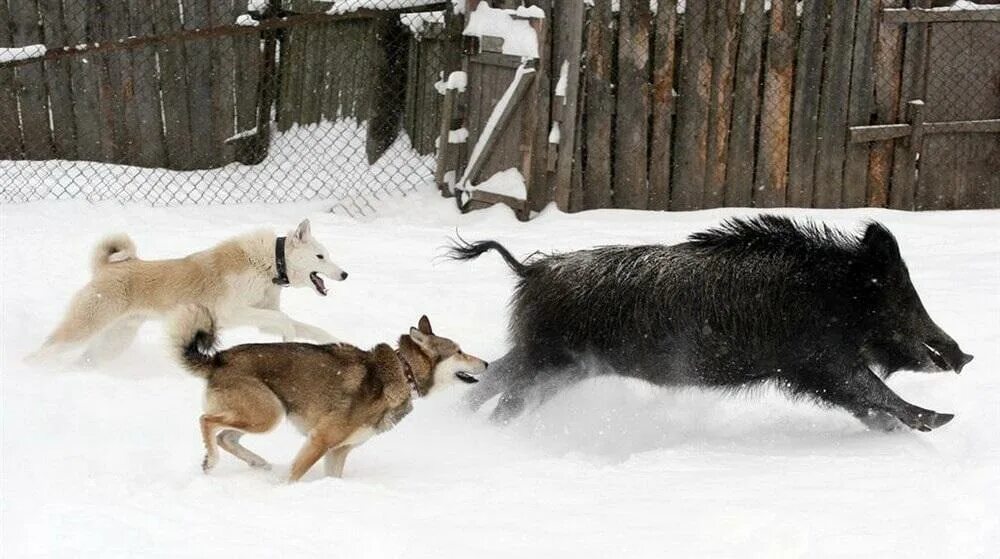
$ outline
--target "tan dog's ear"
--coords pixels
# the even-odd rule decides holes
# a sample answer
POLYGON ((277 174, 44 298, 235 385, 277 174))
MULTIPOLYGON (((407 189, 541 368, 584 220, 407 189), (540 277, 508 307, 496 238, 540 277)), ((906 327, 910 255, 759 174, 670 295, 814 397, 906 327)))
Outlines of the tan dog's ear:
POLYGON ((420 319, 418 323, 418 327, 421 332, 428 335, 433 335, 432 327, 428 318, 425 314, 420 319))
POLYGON ((427 334, 416 328, 411 327, 409 334, 409 337, 423 350, 428 353, 432 353, 430 345, 430 340, 427 334))

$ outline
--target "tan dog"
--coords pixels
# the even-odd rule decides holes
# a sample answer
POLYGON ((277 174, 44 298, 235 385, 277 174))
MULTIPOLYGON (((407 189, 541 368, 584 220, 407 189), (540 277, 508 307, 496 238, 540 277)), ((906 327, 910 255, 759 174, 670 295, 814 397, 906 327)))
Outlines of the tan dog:
POLYGON ((475 383, 475 375, 485 371, 487 362, 463 352, 454 341, 434 335, 427 316, 421 318, 418 326, 399 338, 398 350, 381 343, 368 352, 347 344, 266 343, 241 345, 214 353, 215 331, 211 315, 202 306, 183 309, 173 324, 172 341, 185 369, 207 380, 204 414, 199 418, 206 452, 202 467, 207 473, 218 461, 217 445, 253 467, 270 468, 265 460, 238 443, 243 432, 264 433, 276 427, 284 414, 309 438, 291 465, 290 481, 297 481, 325 454, 326 475, 341 477, 348 452, 375 434, 389 430, 412 409, 411 394, 422 397, 455 382, 475 383))
POLYGON ((286 237, 278 237, 271 231, 260 231, 231 239, 212 248, 180 259, 164 260, 139 260, 131 238, 122 234, 106 238, 96 247, 92 259, 93 279, 75 295, 62 322, 30 360, 39 361, 85 347, 85 362, 104 361, 117 356, 131 343, 143 321, 169 313, 178 304, 193 303, 208 307, 222 326, 251 326, 280 335, 287 341, 300 337, 325 343, 337 340, 322 329, 293 320, 279 309, 282 286, 311 287, 322 296, 328 294, 320 273, 340 282, 348 275, 329 259, 328 251, 311 236, 309 221, 305 220, 286 237))

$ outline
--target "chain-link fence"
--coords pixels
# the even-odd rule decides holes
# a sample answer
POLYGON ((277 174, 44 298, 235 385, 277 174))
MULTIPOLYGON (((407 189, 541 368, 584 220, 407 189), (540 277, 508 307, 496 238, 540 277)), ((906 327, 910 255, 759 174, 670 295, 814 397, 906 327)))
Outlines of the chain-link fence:
POLYGON ((325 199, 352 212, 364 212, 372 198, 429 183, 469 191, 468 207, 504 201, 525 214, 554 200, 563 209, 622 208, 686 210, 721 206, 888 207, 903 209, 1000 207, 1000 0, 342 0, 0 0, 0 184, 4 203, 54 198, 108 199, 163 204, 325 199))
POLYGON ((0 0, 0 179, 3 203, 69 198, 158 204, 258 202, 323 199, 351 213, 363 213, 377 197, 411 190, 432 181, 440 99, 437 89, 445 47, 441 32, 443 1, 351 0, 338 3, 289 0, 0 0))

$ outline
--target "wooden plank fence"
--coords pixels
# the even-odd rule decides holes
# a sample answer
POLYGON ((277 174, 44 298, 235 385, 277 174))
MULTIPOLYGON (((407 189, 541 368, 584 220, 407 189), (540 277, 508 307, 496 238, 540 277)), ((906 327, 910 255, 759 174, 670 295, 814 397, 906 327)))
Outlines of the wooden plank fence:
MULTIPOLYGON (((225 140, 257 126, 261 67, 261 33, 253 27, 235 27, 236 18, 246 13, 246 0, 0 0, 0 49, 44 43, 50 51, 42 60, 22 61, 0 69, 0 159, 75 159, 184 170, 218 167, 241 159, 238 147, 225 140)), ((460 48, 454 38, 446 39, 439 24, 430 25, 418 35, 402 28, 402 49, 387 49, 376 34, 376 20, 399 22, 399 10, 383 15, 369 10, 351 13, 339 20, 299 17, 304 23, 287 29, 279 64, 280 87, 275 105, 278 130, 351 117, 361 124, 371 118, 377 73, 392 74, 382 89, 391 89, 391 103, 401 107, 374 126, 389 144, 404 129, 420 154, 435 152, 442 100, 436 89, 448 50, 460 48)), ((297 13, 321 16, 331 4, 299 0, 284 0, 280 5, 297 13)))
MULTIPOLYGON (((888 207, 907 209, 995 207, 1000 203, 1000 139, 991 120, 1000 115, 1000 23, 1000 8, 932 10, 947 3, 931 0, 801 0, 711 0, 684 3, 658 0, 655 12, 645 0, 594 0, 585 11, 583 28, 573 37, 575 10, 548 8, 552 58, 542 57, 538 81, 555 80, 567 52, 579 52, 582 69, 578 96, 581 128, 575 149, 562 146, 549 154, 547 188, 532 188, 534 209, 551 200, 571 211, 606 207, 687 210, 721 206, 888 207), (865 141, 853 139, 851 128, 902 123, 902 132, 865 141), (949 129, 945 121, 983 121, 989 122, 949 129), (553 171, 578 165, 582 178, 553 171), (922 130, 928 137, 918 147, 908 138, 922 130), (915 117, 928 122, 918 129, 907 124, 915 117), (914 99, 925 99, 925 105, 907 104, 914 99)), ((473 128, 483 109, 468 115, 473 128)), ((500 168, 515 166, 514 154, 500 168)), ((564 105, 553 95, 551 107, 564 105)))

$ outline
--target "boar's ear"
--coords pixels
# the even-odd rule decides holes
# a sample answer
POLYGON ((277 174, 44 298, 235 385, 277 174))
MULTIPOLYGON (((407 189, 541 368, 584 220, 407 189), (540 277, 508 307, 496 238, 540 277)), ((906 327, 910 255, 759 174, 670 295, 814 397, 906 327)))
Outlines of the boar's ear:
POLYGON ((883 225, 877 222, 873 222, 868 225, 861 242, 864 249, 871 254, 880 260, 887 262, 897 261, 901 258, 898 245, 896 240, 892 233, 883 225))

